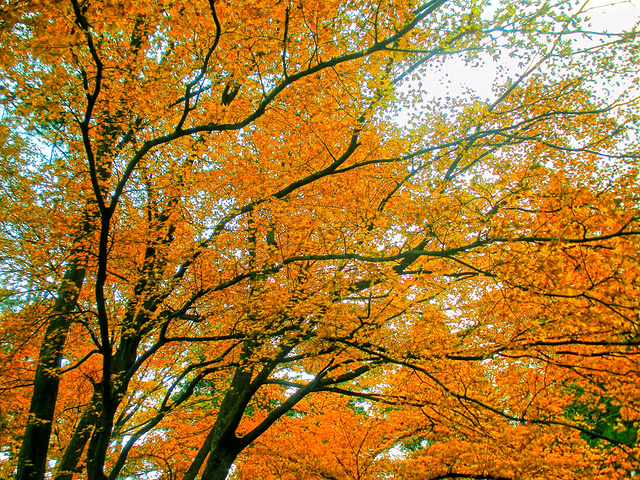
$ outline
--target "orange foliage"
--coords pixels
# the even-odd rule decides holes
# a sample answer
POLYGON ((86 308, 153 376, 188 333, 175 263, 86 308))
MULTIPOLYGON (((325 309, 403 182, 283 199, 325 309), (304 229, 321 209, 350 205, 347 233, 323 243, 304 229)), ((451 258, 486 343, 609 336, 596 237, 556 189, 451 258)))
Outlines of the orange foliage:
POLYGON ((0 133, 0 478, 44 480, 140 478, 201 479, 532 479, 628 478, 640 472, 638 433, 640 417, 640 215, 638 166, 637 39, 632 33, 586 34, 585 12, 572 3, 457 1, 208 1, 30 0, 0 6, 0 89, 3 122, 0 133), (491 100, 466 91, 435 99, 433 69, 445 71, 452 56, 468 63, 495 62, 504 76, 496 78, 491 100), (589 45, 589 34, 606 40, 589 45), (630 87, 615 97, 616 84, 630 87))

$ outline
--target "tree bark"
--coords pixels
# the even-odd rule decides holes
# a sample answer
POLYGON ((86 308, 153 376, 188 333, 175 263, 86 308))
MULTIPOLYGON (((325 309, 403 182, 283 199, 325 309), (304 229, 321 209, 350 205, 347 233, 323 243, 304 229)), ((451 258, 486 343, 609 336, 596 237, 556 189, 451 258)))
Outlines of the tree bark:
POLYGON ((77 472, 78 465, 84 449, 90 437, 98 417, 99 394, 95 391, 88 405, 76 428, 72 437, 58 466, 54 480, 72 480, 73 474, 77 472))
POLYGON ((202 480, 226 480, 230 469, 242 449, 237 443, 235 437, 230 439, 221 439, 210 453, 202 476, 202 480))
POLYGON ((206 438, 204 442, 183 478, 183 480, 195 480, 195 479, 208 455, 211 449, 214 436, 214 429, 212 428, 206 438))
POLYGON ((87 478, 90 480, 105 480, 104 467, 113 427, 113 418, 117 407, 110 402, 105 405, 103 401, 103 408, 98 419, 96 427, 90 441, 87 451, 87 478))
POLYGON ((47 327, 39 355, 34 382, 34 389, 30 406, 28 422, 25 431, 19 455, 17 467, 16 480, 43 480, 46 468, 47 455, 50 439, 53 418, 58 394, 62 356, 71 322, 71 315, 74 310, 85 275, 85 269, 74 262, 69 267, 63 278, 53 310, 54 314, 47 327))

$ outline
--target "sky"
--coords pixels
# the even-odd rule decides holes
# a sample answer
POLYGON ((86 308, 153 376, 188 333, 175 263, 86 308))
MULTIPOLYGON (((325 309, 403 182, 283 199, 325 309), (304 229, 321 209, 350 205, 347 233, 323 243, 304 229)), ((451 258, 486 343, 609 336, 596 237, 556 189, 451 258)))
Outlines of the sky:
MULTIPOLYGON (((446 61, 446 69, 439 66, 430 72, 429 91, 434 97, 456 96, 469 88, 483 99, 495 98, 492 88, 496 75, 496 64, 488 59, 481 68, 467 65, 460 59, 454 58, 446 61)), ((590 30, 612 33, 631 30, 640 20, 640 0, 610 2, 605 0, 586 1, 583 8, 590 18, 590 30)), ((514 60, 514 72, 521 71, 514 60)), ((500 61, 504 65, 504 58, 500 61)))

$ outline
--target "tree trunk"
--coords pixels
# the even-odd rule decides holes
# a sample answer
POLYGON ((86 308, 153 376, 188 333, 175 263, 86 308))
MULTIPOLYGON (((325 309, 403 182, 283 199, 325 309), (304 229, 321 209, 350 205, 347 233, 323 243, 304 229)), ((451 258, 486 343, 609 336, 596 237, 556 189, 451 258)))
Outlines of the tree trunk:
POLYGON ((75 307, 85 275, 85 270, 73 262, 65 273, 53 310, 54 314, 47 327, 39 355, 34 382, 34 388, 30 406, 28 422, 25 431, 19 455, 17 467, 16 480, 43 480, 46 468, 47 455, 50 439, 53 418, 58 394, 60 370, 63 351, 71 322, 71 315, 75 307))
POLYGON ((242 449, 233 438, 228 441, 222 440, 218 442, 210 453, 202 476, 202 480, 225 480, 231 467, 242 449))
POLYGON ((116 409, 111 402, 107 401, 105 406, 103 399, 103 408, 101 412, 87 450, 87 476, 88 480, 105 480, 104 468, 106 459, 107 451, 110 443, 113 426, 113 419, 116 409))
POLYGON ((212 444, 214 436, 214 429, 212 428, 209 433, 204 442, 186 473, 183 478, 183 480, 194 480, 198 474, 201 468, 211 449, 212 444))
POLYGON ((99 394, 95 391, 91 398, 90 402, 81 418, 58 466, 54 480, 72 480, 73 474, 77 472, 78 465, 84 449, 90 437, 98 417, 99 394))
MULTIPOLYGON (((204 459, 204 454, 208 453, 204 471, 202 475, 202 480, 225 479, 233 463, 243 448, 235 433, 249 401, 252 395, 251 381, 253 368, 241 367, 236 370, 230 386, 221 404, 216 421, 214 425, 184 478, 194 478, 197 474, 204 459)), ((241 358, 246 358, 251 351, 252 346, 248 341, 243 347, 241 358)))

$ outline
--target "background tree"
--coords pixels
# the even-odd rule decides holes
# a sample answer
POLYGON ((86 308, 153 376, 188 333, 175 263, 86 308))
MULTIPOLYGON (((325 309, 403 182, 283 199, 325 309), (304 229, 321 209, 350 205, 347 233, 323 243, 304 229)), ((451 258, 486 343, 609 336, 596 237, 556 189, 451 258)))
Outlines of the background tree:
POLYGON ((584 29, 584 12, 571 2, 488 5, 484 2, 180 2, 70 2, 36 1, 4 4, 2 11, 0 54, 4 116, 0 208, 3 281, 2 374, 3 475, 24 479, 108 478, 161 475, 180 479, 269 478, 456 478, 625 477, 638 469, 638 238, 637 102, 633 95, 638 52, 634 32, 597 34, 584 29), (429 72, 454 56, 469 62, 501 61, 504 76, 496 80, 494 99, 430 97, 429 72))

